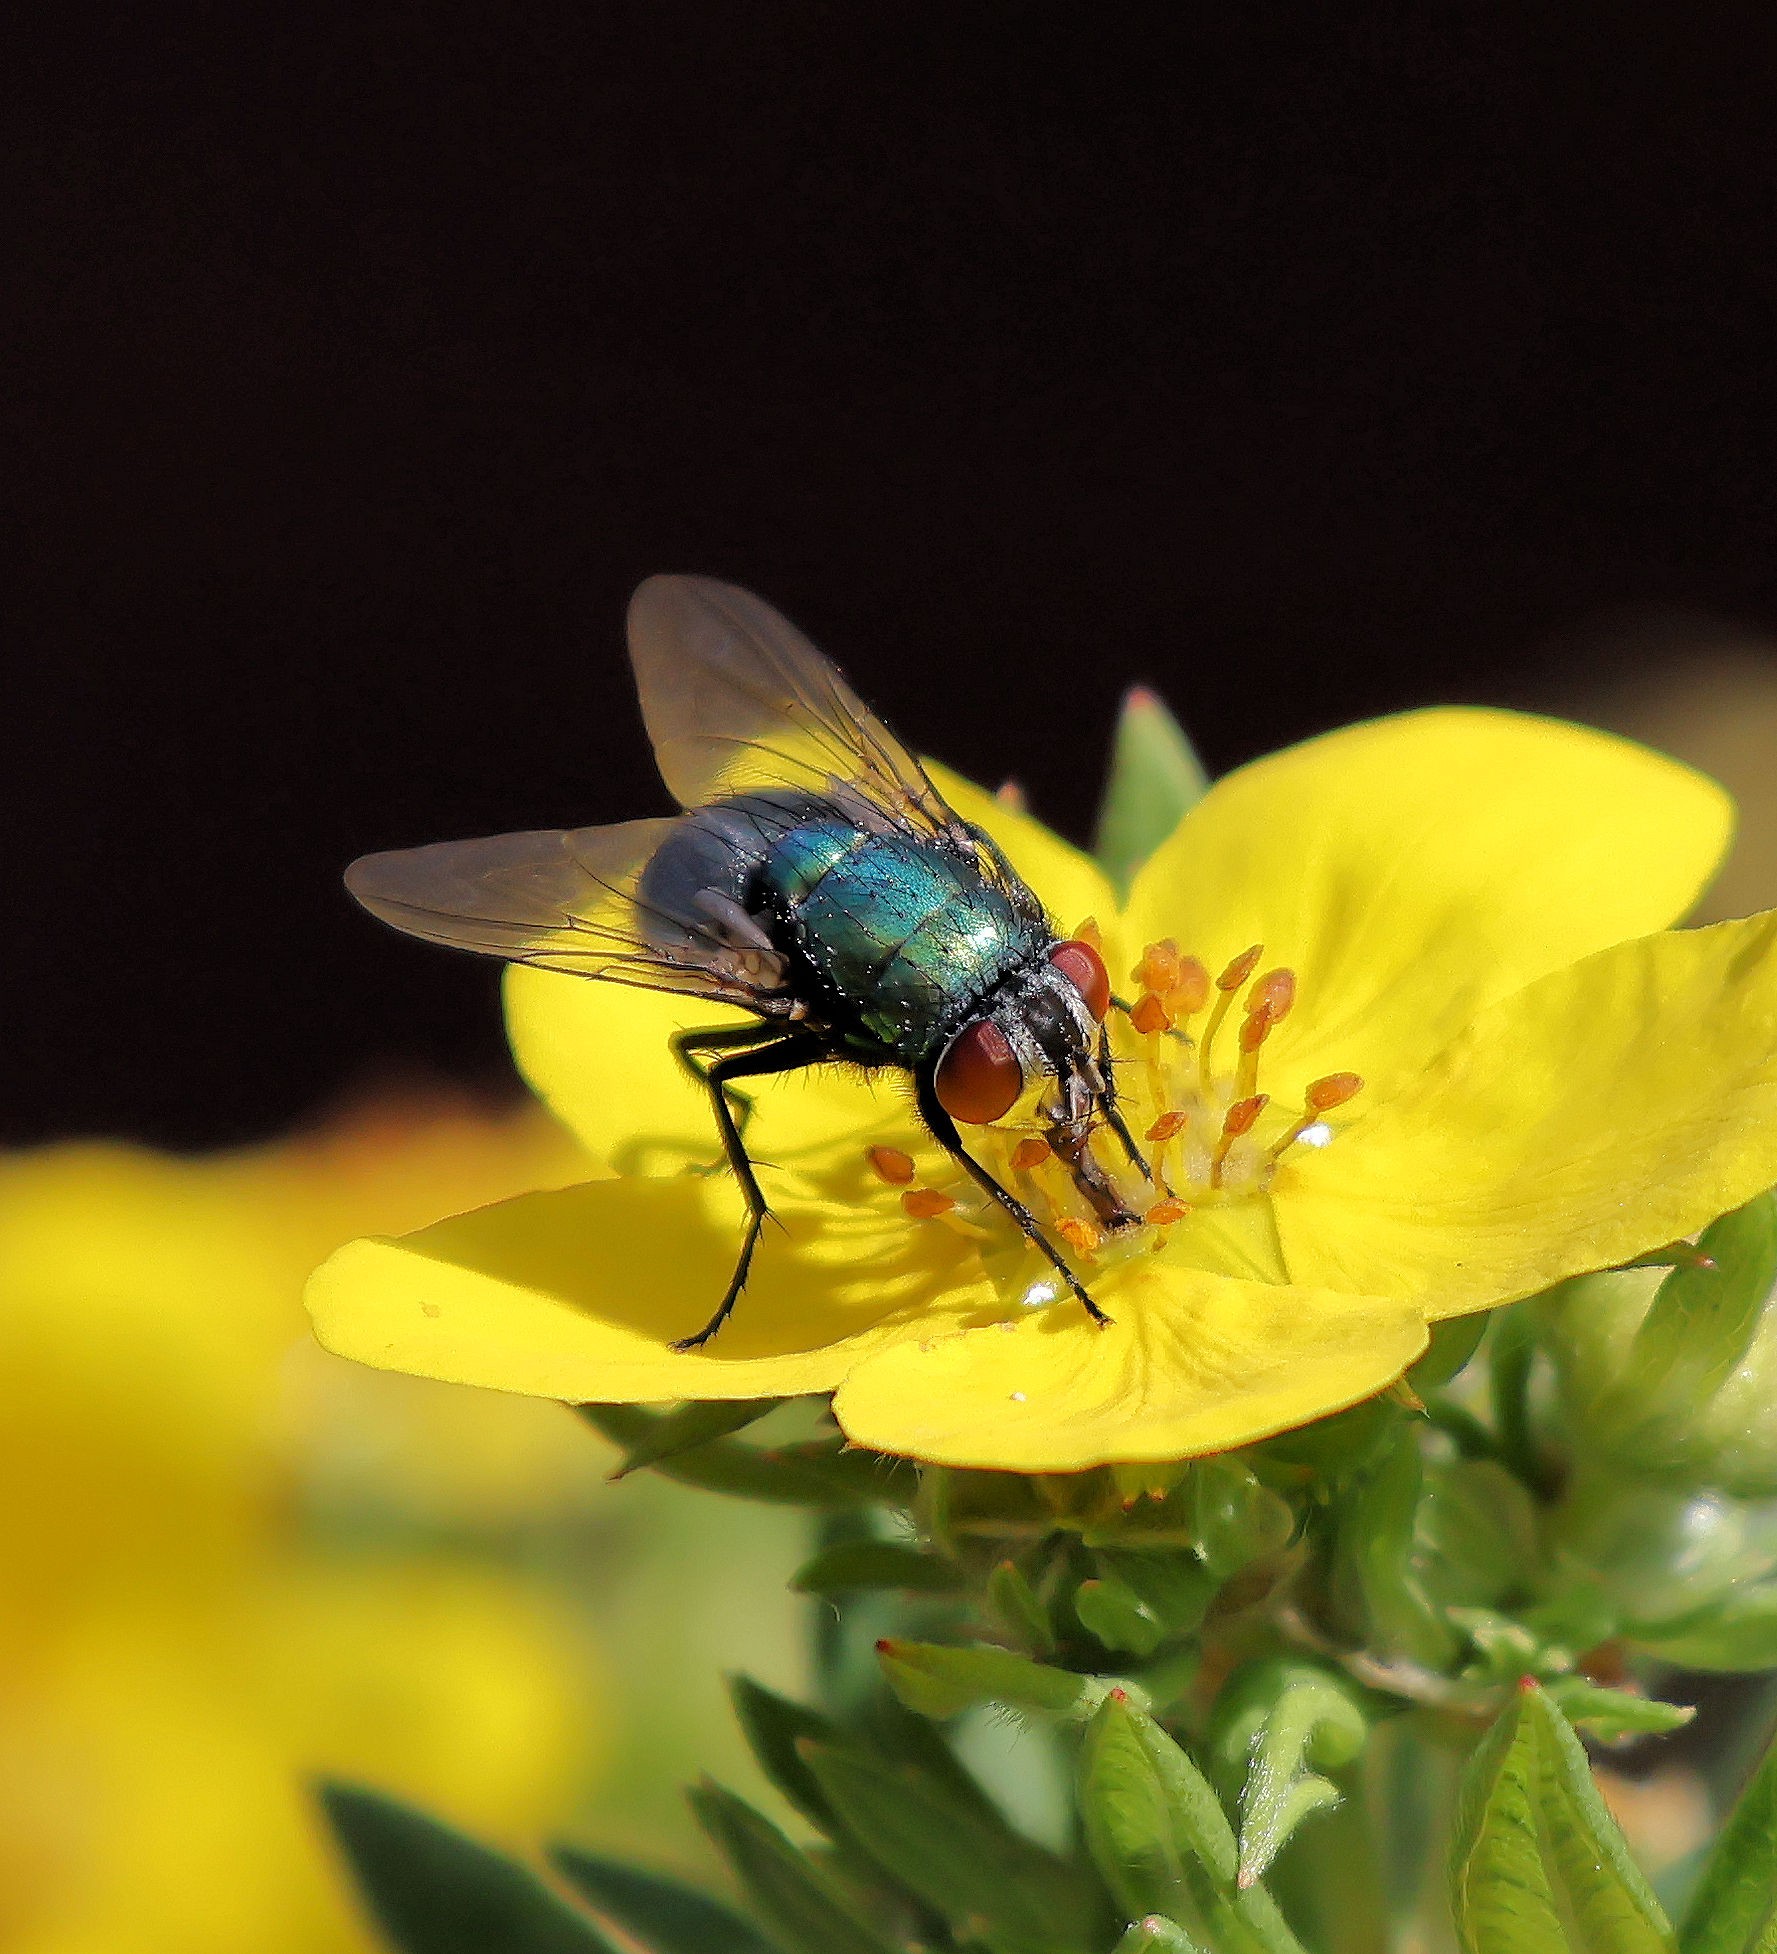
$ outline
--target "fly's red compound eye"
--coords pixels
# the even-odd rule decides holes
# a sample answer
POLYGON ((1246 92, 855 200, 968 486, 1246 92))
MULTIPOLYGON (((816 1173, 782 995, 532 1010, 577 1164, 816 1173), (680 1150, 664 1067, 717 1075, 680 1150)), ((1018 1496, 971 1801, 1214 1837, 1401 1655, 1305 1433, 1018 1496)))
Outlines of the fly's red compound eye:
POLYGON ((939 1104, 954 1120, 972 1125, 993 1123, 1010 1110, 1023 1089, 1022 1069, 1008 1037, 991 1020, 981 1019, 970 1024, 954 1036, 941 1057, 933 1084, 939 1104))
POLYGON ((1048 953, 1048 959, 1075 987, 1094 1019, 1102 1022, 1108 1012, 1110 1001, 1110 981, 1102 958, 1093 946, 1083 940, 1073 939, 1056 943, 1048 953))

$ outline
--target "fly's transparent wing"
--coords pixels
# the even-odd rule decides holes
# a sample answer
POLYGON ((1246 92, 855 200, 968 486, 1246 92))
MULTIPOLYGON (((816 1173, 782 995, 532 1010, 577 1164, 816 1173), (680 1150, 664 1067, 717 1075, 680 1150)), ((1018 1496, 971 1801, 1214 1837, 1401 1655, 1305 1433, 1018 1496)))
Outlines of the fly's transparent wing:
POLYGON ((433 942, 566 973, 703 996, 773 1014, 789 1011, 782 959, 735 906, 690 890, 685 901, 664 901, 641 887, 647 867, 679 823, 662 818, 580 829, 531 831, 374 854, 355 861, 345 874, 348 890, 366 909, 395 928, 433 942))
POLYGON ((654 576, 637 588, 628 618, 629 648, 645 720, 663 778, 680 805, 689 807, 780 788, 835 801, 862 824, 967 840, 967 830, 937 791, 919 763, 855 694, 839 671, 786 619, 757 597, 732 585, 701 577, 654 576))

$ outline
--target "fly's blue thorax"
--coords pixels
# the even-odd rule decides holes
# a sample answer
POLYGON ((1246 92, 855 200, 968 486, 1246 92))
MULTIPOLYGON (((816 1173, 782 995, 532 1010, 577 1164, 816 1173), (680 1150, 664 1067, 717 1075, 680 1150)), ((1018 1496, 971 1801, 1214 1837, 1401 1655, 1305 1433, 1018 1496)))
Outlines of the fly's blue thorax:
POLYGON ((809 819, 782 836, 762 868, 762 882, 779 907, 782 925, 840 1017, 855 1021, 855 1047, 912 1064, 936 1052, 968 1010, 1013 971, 1043 954, 1049 933, 1034 902, 1021 907, 1004 890, 984 880, 976 862, 935 842, 901 834, 869 833, 838 814, 809 819))

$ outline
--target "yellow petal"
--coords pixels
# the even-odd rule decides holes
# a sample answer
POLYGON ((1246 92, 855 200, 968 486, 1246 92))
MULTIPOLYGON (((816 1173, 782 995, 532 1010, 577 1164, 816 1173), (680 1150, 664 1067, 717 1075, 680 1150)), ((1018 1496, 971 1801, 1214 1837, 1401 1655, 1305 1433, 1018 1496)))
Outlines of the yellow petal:
POLYGON ((1087 918, 1093 918, 1107 934, 1112 930, 1119 907, 1116 895, 1095 862, 1030 815, 1009 810, 991 794, 938 763, 925 763, 938 789, 965 820, 985 830, 998 843, 1017 872, 1037 894, 1064 935, 1073 931, 1087 918))
POLYGON ((1273 1192, 1280 1234, 1292 1276, 1349 1290, 1418 1297, 1433 1317, 1489 1306, 1688 1234, 1777 1181, 1777 912, 1701 930, 1672 932, 1617 946, 1534 984, 1490 1010, 1395 1099, 1280 1173, 1273 1192))
POLYGON ((694 1178, 602 1182, 526 1196, 462 1215, 398 1240, 360 1239, 337 1252, 312 1278, 306 1299, 321 1343, 337 1353, 379 1367, 567 1401, 647 1401, 805 1393, 833 1388, 858 1355, 908 1334, 910 1321, 945 1329, 998 1312, 970 1240, 936 1223, 912 1223, 886 1193, 845 1203, 785 1201, 761 1239, 751 1278, 730 1321, 702 1351, 678 1354, 669 1344, 702 1328, 724 1293, 741 1241, 739 1205, 730 1185, 694 1178))
POLYGON ((1031 1471, 1071 1471, 1106 1462, 1182 1458, 1243 1444, 1357 1402, 1393 1380, 1422 1351, 1427 1337, 1421 1315, 1412 1305, 1220 1277, 1171 1266, 1157 1256, 1124 1271, 1103 1292, 1114 1322, 1100 1330, 1072 1307, 1060 1306, 1020 1320, 898 1343, 852 1367, 834 1402, 839 1421, 853 1441, 879 1449, 961 1466, 1031 1471))
POLYGON ((1731 803, 1706 777, 1624 740, 1557 722, 1490 710, 1438 709, 1353 726, 1251 764, 1216 784, 1139 874, 1125 921, 1125 941, 1135 946, 1170 935, 1216 969, 1253 943, 1265 944, 1265 965, 1292 965, 1299 978, 1296 1008, 1267 1045, 1261 1084, 1293 1106, 1310 1078, 1350 1070, 1367 1079, 1371 1104, 1439 1051, 1481 1007, 1603 946, 1665 927, 1686 912, 1712 873, 1731 831, 1731 803))
MULTIPOLYGON (((674 1058, 669 1041, 678 1030, 755 1023, 752 1014, 675 995, 516 966, 507 972, 505 996, 508 1033, 520 1072, 598 1163, 619 1175, 672 1175, 720 1161, 723 1153, 708 1094, 674 1058)), ((768 1159, 833 1145, 862 1146, 873 1139, 902 1146, 913 1122, 890 1088, 851 1068, 824 1066, 747 1083, 744 1089, 759 1108, 749 1134, 749 1149, 768 1159)))

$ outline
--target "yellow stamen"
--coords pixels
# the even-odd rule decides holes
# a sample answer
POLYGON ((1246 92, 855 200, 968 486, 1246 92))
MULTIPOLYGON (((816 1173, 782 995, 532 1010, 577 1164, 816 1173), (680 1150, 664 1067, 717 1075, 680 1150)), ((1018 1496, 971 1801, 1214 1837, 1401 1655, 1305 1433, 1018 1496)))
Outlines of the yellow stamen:
POLYGON ((1146 991, 1139 997, 1130 1014, 1130 1020, 1134 1029, 1145 1037, 1171 1030, 1173 1021, 1160 997, 1151 991, 1146 991))
POLYGON ((1359 1074, 1347 1072, 1330 1075, 1311 1083, 1305 1091, 1305 1110, 1267 1151, 1273 1162, 1310 1127, 1318 1123, 1324 1113, 1346 1103, 1362 1090, 1364 1082, 1359 1074))
POLYGON ((950 1212, 956 1205, 952 1197, 936 1189, 925 1187, 907 1189, 900 1198, 903 1209, 911 1217, 917 1219, 933 1219, 950 1212))
POLYGON ((1224 1116, 1221 1132, 1212 1154, 1210 1180, 1211 1188, 1221 1188, 1226 1159, 1234 1142, 1249 1133, 1268 1101, 1268 1095, 1256 1094, 1235 1101, 1224 1116))
POLYGON ((1252 946, 1229 964, 1215 980, 1218 993, 1199 1048, 1199 1086, 1204 1099, 1209 1099, 1212 1081, 1211 1061, 1214 1039, 1231 1005, 1234 994, 1250 975, 1263 952, 1263 944, 1252 946))

